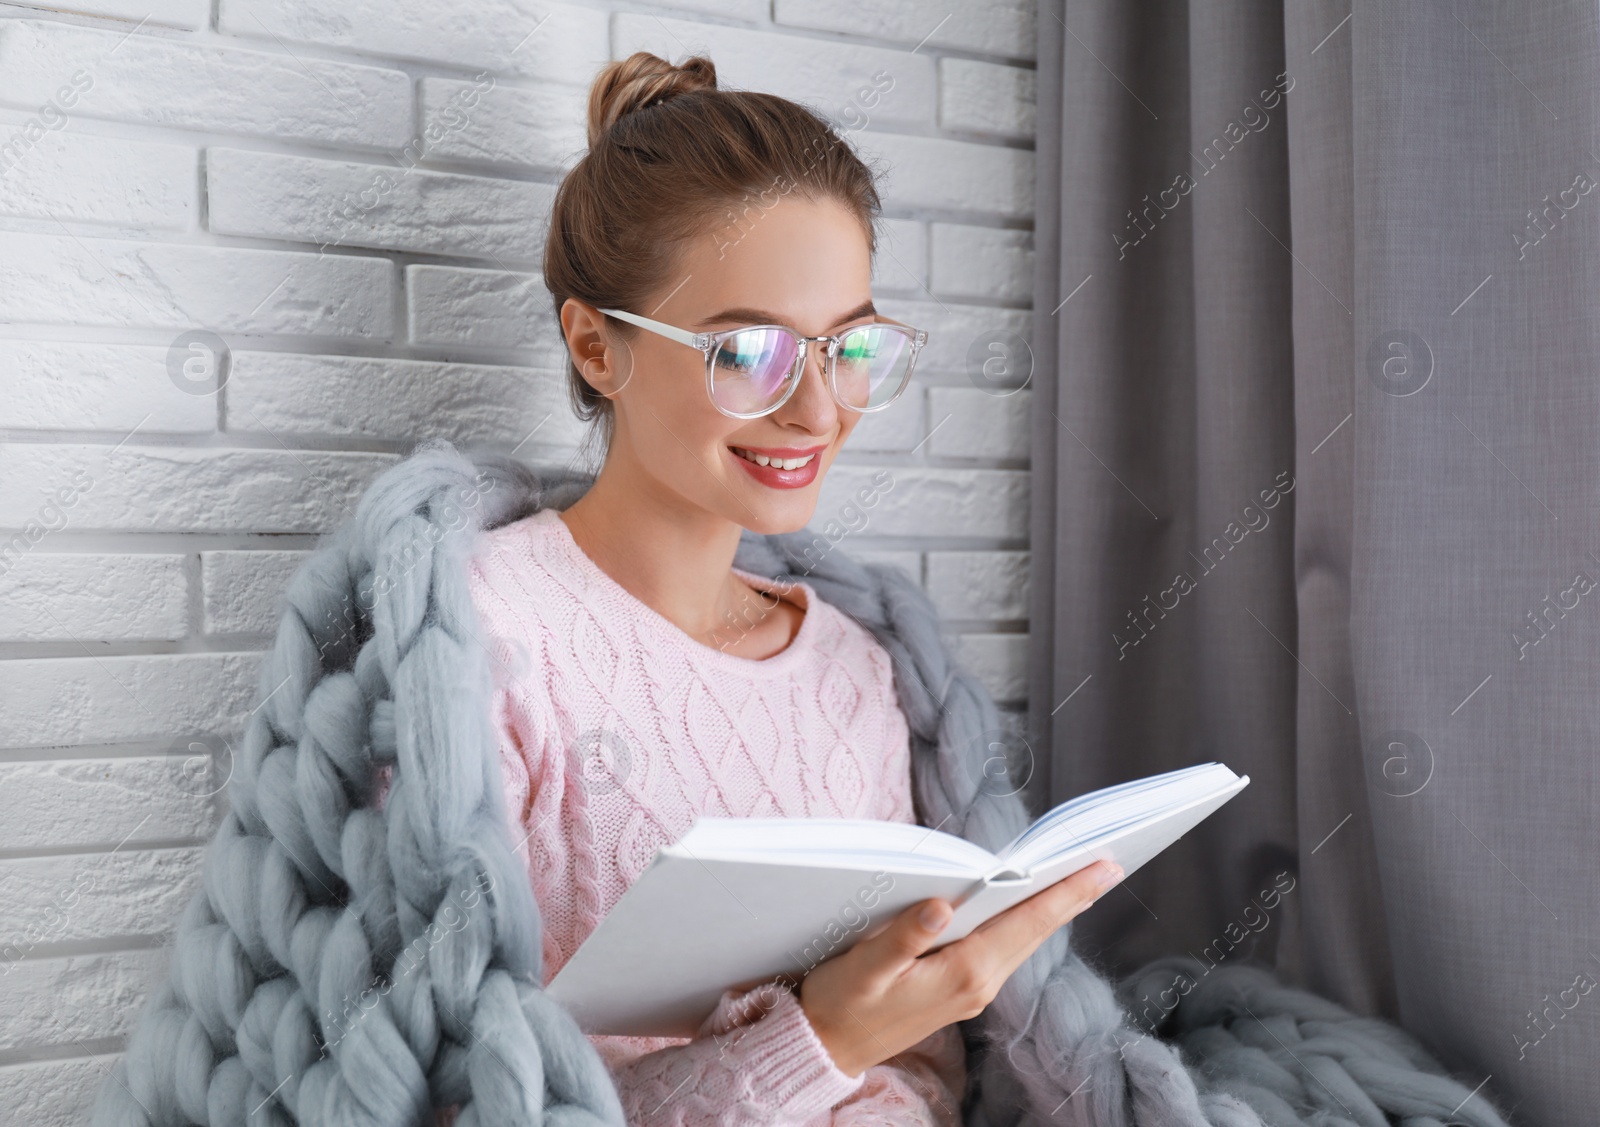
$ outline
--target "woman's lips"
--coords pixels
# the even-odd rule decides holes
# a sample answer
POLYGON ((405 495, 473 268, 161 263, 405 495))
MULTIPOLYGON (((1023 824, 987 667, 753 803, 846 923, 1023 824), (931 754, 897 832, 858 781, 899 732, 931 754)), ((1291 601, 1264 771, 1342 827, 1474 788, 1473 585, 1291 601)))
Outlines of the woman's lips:
POLYGON ((801 448, 761 448, 729 447, 729 453, 757 482, 772 488, 787 489, 802 488, 812 483, 818 474, 821 461, 821 454, 825 447, 801 448), (786 460, 810 457, 805 465, 792 469, 784 469, 776 465, 763 466, 742 454, 741 450, 757 455, 786 460))

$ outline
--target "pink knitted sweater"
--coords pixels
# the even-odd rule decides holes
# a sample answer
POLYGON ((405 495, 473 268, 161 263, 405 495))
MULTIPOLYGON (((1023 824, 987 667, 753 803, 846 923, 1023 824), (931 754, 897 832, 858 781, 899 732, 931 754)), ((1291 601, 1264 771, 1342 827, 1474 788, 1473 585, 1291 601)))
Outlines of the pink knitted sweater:
MULTIPOLYGON (((509 808, 543 922, 544 981, 551 980, 662 846, 685 834, 697 815, 847 817, 913 821, 908 730, 896 698, 890 658, 869 632, 800 582, 805 611, 798 633, 778 655, 754 661, 702 644, 620 586, 582 551, 555 510, 547 509, 483 535, 470 572, 470 589, 495 668, 494 710, 509 808)), ((769 985, 740 994, 730 989, 694 1038, 590 1037, 617 1082, 629 1125, 718 1126, 762 1125, 958 1124, 965 1077, 965 1048, 954 1024, 855 1078, 838 1069, 817 1037, 795 993, 769 985)), ((770 580, 738 570, 754 587, 773 590, 770 580)))

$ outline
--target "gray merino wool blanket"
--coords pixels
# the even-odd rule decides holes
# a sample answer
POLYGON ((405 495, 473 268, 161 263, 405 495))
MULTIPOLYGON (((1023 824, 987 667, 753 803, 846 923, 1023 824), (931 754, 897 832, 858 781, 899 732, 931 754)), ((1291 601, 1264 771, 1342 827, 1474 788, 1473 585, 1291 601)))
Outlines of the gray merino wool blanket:
MULTIPOLYGON (((230 805, 204 855, 202 883, 177 924, 168 978, 147 1001, 122 1055, 98 1091, 94 1127, 261 1124, 273 1127, 409 1127, 432 1124, 435 1110, 460 1105, 457 1127, 622 1125, 621 1101, 602 1059, 568 1014, 543 991, 539 911, 509 831, 490 716, 491 660, 478 637, 464 566, 477 532, 580 497, 589 480, 570 474, 539 475, 509 459, 468 460, 446 443, 430 442, 385 472, 365 492, 353 517, 324 540, 293 578, 227 792, 230 805), (394 771, 382 809, 375 802, 375 775, 386 764, 394 771)), ((962 1024, 970 1068, 962 1121, 970 1126, 1173 1127, 1505 1125, 1487 1101, 1448 1075, 1411 1036, 1242 966, 1203 968, 1189 956, 1160 959, 1116 985, 1077 958, 1064 926, 1035 952, 981 1015, 962 1024), (1163 999, 1158 1021, 1136 1026, 1131 1013, 1140 998, 1163 999)), ((873 633, 891 656, 912 742, 913 793, 920 821, 994 849, 1031 821, 1016 789, 991 786, 986 739, 1002 726, 994 704, 972 678, 952 663, 928 598, 898 570, 859 564, 837 549, 818 553, 810 534, 744 534, 735 563, 755 573, 802 580, 873 633)), ((652 1122, 682 1123, 670 1102, 652 1122)))

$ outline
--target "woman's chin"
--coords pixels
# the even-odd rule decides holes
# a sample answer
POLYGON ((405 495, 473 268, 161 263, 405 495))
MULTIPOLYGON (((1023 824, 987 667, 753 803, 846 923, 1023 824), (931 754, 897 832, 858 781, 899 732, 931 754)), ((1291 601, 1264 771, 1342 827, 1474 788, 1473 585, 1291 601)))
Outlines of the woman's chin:
POLYGON ((797 515, 789 512, 781 513, 759 513, 756 519, 752 520, 748 517, 738 522, 746 529, 759 535, 781 535, 800 531, 808 525, 815 510, 814 504, 807 507, 805 512, 797 515))
POLYGON ((799 531, 805 528, 815 515, 817 495, 813 488, 778 497, 766 496, 747 501, 747 508, 738 508, 734 519, 744 528, 759 535, 785 534, 799 531))

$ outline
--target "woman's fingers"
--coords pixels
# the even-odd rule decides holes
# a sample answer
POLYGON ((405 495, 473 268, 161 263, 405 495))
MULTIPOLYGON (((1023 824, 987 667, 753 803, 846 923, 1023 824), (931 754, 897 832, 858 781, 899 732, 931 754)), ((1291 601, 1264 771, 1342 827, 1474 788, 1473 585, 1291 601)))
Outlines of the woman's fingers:
MULTIPOLYGON (((1103 861, 1075 873, 988 920, 965 937, 928 956, 927 952, 955 914, 948 900, 933 898, 915 903, 892 918, 880 931, 856 943, 849 951, 813 969, 803 984, 802 1001, 815 1028, 836 1061, 870 1055, 872 1046, 858 1046, 859 1034, 852 1028, 837 1032, 834 1009, 852 1015, 852 1026, 866 1022, 876 1030, 873 1040, 879 1048, 891 1028, 905 1025, 907 1012, 925 1021, 933 1011, 954 1006, 971 1016, 982 1011, 1009 976, 1048 935, 1081 911, 1120 878, 1120 872, 1103 861), (913 965, 919 968, 910 980, 904 978, 913 965)), ((956 1018, 944 1018, 929 1028, 936 1028, 956 1018)))
POLYGON ((992 970, 991 979, 1001 983, 1054 931, 1081 912, 1121 879, 1121 870, 1110 862, 1101 861, 1084 868, 991 918, 961 940, 942 949, 948 951, 969 943, 975 949, 962 953, 966 957, 976 957, 987 961, 992 970))
POLYGON ((886 927, 871 938, 858 942, 848 955, 855 956, 862 974, 873 981, 888 981, 899 975, 913 961, 927 950, 947 924, 953 913, 948 901, 936 897, 912 905, 900 912, 886 927))

